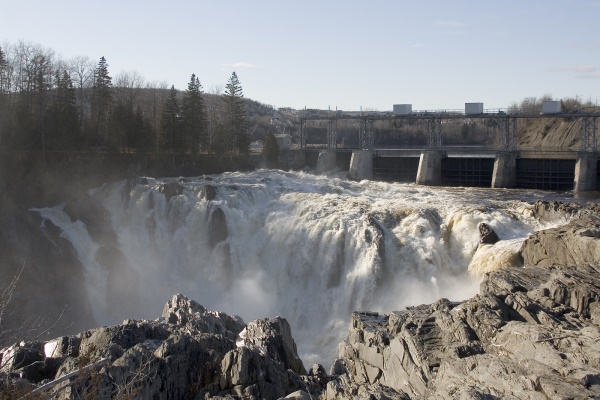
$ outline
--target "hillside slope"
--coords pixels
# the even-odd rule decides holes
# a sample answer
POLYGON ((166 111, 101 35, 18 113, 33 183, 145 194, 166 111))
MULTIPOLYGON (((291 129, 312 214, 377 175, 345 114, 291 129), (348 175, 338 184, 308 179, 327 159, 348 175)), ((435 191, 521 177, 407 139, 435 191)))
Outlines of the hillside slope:
POLYGON ((517 128, 517 143, 518 149, 524 150, 537 149, 541 148, 551 150, 565 150, 578 151, 581 143, 581 128, 580 123, 576 120, 570 120, 551 118, 542 118, 540 119, 519 120, 517 128))

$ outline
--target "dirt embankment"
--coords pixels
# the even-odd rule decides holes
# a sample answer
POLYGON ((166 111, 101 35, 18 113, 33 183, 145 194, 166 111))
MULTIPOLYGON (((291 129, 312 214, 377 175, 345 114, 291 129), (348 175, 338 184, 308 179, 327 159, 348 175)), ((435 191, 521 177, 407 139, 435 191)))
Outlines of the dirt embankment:
POLYGON ((517 145, 519 150, 537 150, 541 149, 571 151, 575 151, 579 150, 581 142, 581 126, 578 121, 570 118, 541 118, 539 119, 527 119, 518 121, 517 130, 517 145))

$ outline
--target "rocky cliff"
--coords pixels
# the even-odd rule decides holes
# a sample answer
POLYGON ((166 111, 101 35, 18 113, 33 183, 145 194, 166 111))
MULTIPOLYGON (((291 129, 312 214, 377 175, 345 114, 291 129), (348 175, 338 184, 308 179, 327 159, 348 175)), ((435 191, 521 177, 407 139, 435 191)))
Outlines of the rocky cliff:
POLYGON ((383 315, 371 312, 353 312, 347 338, 340 346, 339 357, 328 372, 318 364, 307 371, 299 359, 289 325, 284 318, 262 319, 245 324, 240 318, 206 310, 203 306, 180 295, 174 296, 166 305, 161 318, 155 321, 126 321, 120 325, 89 330, 78 335, 46 341, 21 342, 0 351, 1 380, 0 393, 17 398, 34 390, 36 395, 55 393, 58 398, 145 398, 168 399, 234 398, 255 399, 301 398, 342 399, 360 398, 381 399, 463 398, 468 399, 555 399, 600 398, 600 222, 594 204, 585 208, 555 203, 539 202, 532 208, 539 219, 565 216, 566 225, 534 233, 525 241, 520 251, 523 266, 502 269, 484 275, 479 295, 461 303, 442 299, 433 304, 413 307, 383 315))
POLYGON ((578 207, 538 201, 533 210, 539 218, 556 217, 556 213, 573 217, 567 225, 534 233, 523 244, 520 252, 524 267, 504 269, 484 275, 479 295, 461 303, 455 303, 442 299, 431 305, 412 307, 385 315, 357 311, 353 315, 348 337, 340 347, 340 356, 334 371, 338 376, 327 385, 326 399, 342 399, 360 396, 367 389, 377 392, 385 387, 388 398, 478 398, 551 399, 600 398, 600 240, 600 219, 592 212, 582 212, 578 207))
POLYGON ((48 341, 21 342, 0 351, 0 392, 3 398, 19 398, 25 394, 63 399, 85 398, 202 399, 208 397, 280 398, 295 392, 295 396, 316 397, 323 389, 324 382, 314 373, 307 374, 298 356, 288 322, 282 318, 256 320, 246 325, 240 318, 207 310, 196 302, 178 294, 166 304, 161 318, 153 321, 140 321, 126 320, 120 325, 93 329, 75 336, 63 337, 48 341))

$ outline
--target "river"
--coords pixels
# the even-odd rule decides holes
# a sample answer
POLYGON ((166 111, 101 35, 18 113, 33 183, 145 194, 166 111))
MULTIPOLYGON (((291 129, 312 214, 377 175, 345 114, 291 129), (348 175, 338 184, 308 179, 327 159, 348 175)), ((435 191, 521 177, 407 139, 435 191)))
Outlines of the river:
POLYGON ((282 316, 288 319, 301 356, 306 366, 319 361, 327 366, 336 356, 338 343, 344 338, 352 310, 387 312, 411 305, 433 302, 441 297, 462 300, 477 294, 482 272, 519 262, 517 254, 521 241, 529 234, 544 227, 531 215, 531 203, 539 199, 573 200, 571 193, 553 193, 544 191, 430 187, 370 181, 355 182, 344 179, 343 175, 319 176, 304 172, 259 170, 248 173, 229 173, 194 178, 142 179, 135 186, 123 181, 110 183, 89 192, 108 212, 128 274, 115 274, 119 282, 118 289, 113 288, 115 279, 96 254, 100 248, 81 221, 72 221, 61 207, 36 209, 43 218, 51 220, 74 246, 85 272, 85 283, 95 319, 100 324, 116 324, 127 318, 156 318, 166 301, 175 293, 181 293, 213 310, 240 316, 247 322, 257 318, 282 316), (491 225, 502 241, 477 252, 479 237, 477 226, 481 221, 491 225), (206 186, 217 189, 214 199, 206 200, 206 186), (177 188, 176 193, 164 193, 165 185, 177 188), (116 308, 111 298, 128 302, 116 308))

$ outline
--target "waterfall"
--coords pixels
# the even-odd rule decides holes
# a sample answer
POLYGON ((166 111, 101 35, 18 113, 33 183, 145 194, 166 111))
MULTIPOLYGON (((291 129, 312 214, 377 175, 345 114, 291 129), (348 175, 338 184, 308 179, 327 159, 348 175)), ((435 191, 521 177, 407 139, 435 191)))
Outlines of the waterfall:
POLYGON ((289 320, 304 363, 329 362, 337 355, 337 344, 345 334, 351 312, 355 310, 389 311, 446 297, 452 300, 466 299, 477 292, 482 272, 519 261, 514 257, 523 238, 540 227, 521 199, 535 200, 547 193, 457 188, 436 188, 368 181, 356 182, 298 172, 260 170, 248 173, 229 173, 207 177, 158 179, 145 178, 133 186, 123 182, 110 183, 88 193, 109 212, 120 251, 125 259, 120 268, 131 269, 123 274, 98 261, 97 252, 100 246, 87 232, 84 224, 70 219, 60 207, 34 210, 60 228, 76 250, 84 269, 89 298, 96 320, 102 324, 118 323, 125 318, 155 318, 165 302, 175 293, 182 293, 211 309, 239 315, 246 321, 279 315, 289 320), (477 257, 479 237, 477 226, 481 221, 491 226, 502 240, 496 246, 508 255, 498 258, 489 246, 487 256, 477 257), (128 308, 114 306, 120 302, 128 304, 128 308), (122 315, 126 308, 136 315, 122 315))

